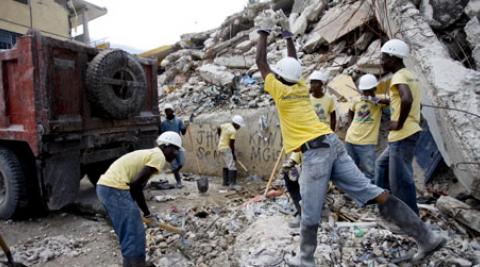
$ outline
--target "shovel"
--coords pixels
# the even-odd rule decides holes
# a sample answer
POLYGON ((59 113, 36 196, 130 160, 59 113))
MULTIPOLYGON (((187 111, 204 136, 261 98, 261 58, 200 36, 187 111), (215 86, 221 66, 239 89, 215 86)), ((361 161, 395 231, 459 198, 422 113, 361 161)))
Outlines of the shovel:
POLYGON ((12 254, 8 246, 1 235, 0 236, 0 246, 4 252, 7 258, 7 262, 0 262, 3 264, 9 267, 26 267, 24 264, 20 263, 16 263, 14 262, 12 254))

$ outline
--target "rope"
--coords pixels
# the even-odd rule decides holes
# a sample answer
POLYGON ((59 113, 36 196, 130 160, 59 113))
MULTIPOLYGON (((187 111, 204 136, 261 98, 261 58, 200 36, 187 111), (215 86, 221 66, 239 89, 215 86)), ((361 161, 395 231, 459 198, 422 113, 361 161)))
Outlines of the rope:
POLYGON ((438 109, 442 109, 454 111, 460 112, 474 116, 480 118, 480 115, 478 114, 473 113, 468 111, 456 108, 452 108, 443 106, 439 106, 424 104, 422 104, 422 107, 426 107, 438 109))

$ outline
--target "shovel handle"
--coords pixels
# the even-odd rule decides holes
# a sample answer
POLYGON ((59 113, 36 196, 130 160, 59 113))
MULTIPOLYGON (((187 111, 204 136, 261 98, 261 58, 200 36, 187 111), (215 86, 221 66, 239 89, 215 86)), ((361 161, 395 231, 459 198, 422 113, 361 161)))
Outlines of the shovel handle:
POLYGON ((274 168, 273 168, 268 182, 264 193, 264 196, 266 196, 268 191, 269 190, 274 178, 279 165, 282 157, 283 155, 284 149, 282 146, 282 149, 279 154, 276 162, 274 168))
POLYGON ((13 257, 10 250, 8 246, 1 235, 0 236, 0 246, 4 252, 6 256, 9 263, 13 266, 14 263, 13 258, 13 257))

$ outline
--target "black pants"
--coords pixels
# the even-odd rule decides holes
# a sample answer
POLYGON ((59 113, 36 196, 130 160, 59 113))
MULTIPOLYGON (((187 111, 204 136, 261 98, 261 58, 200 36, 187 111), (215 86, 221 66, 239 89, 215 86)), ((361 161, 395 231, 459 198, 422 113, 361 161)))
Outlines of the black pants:
POLYGON ((285 172, 284 175, 285 184, 288 192, 290 195, 295 206, 297 210, 297 214, 300 215, 301 213, 301 209, 300 202, 301 198, 300 191, 300 187, 298 181, 291 181, 289 178, 288 172, 285 172))

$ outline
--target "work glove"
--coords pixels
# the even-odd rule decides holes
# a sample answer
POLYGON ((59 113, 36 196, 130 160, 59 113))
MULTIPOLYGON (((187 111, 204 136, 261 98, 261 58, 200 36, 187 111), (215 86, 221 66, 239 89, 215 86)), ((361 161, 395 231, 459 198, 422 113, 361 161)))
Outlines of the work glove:
POLYGON ((184 120, 183 123, 185 127, 185 129, 189 127, 190 125, 190 121, 188 120, 184 120))
POLYGON ((300 176, 300 174, 298 168, 294 166, 294 167, 291 168, 289 172, 289 178, 290 180, 295 182, 296 180, 297 182, 300 176))
POLYGON ((377 104, 379 103, 380 99, 381 98, 369 96, 362 96, 361 99, 367 101, 377 104))
POLYGON ((268 34, 271 32, 275 25, 274 18, 273 20, 273 15, 271 11, 267 10, 268 11, 265 11, 255 18, 255 25, 257 26, 258 30, 258 32, 264 32, 268 34))
POLYGON ((293 34, 291 31, 290 22, 288 18, 283 12, 282 10, 278 10, 276 14, 276 18, 282 30, 282 37, 286 39, 289 38, 293 38, 294 35, 293 34))
POLYGON ((149 228, 157 227, 159 226, 159 222, 158 218, 154 215, 152 214, 148 214, 150 215, 143 216, 143 223, 149 228))

